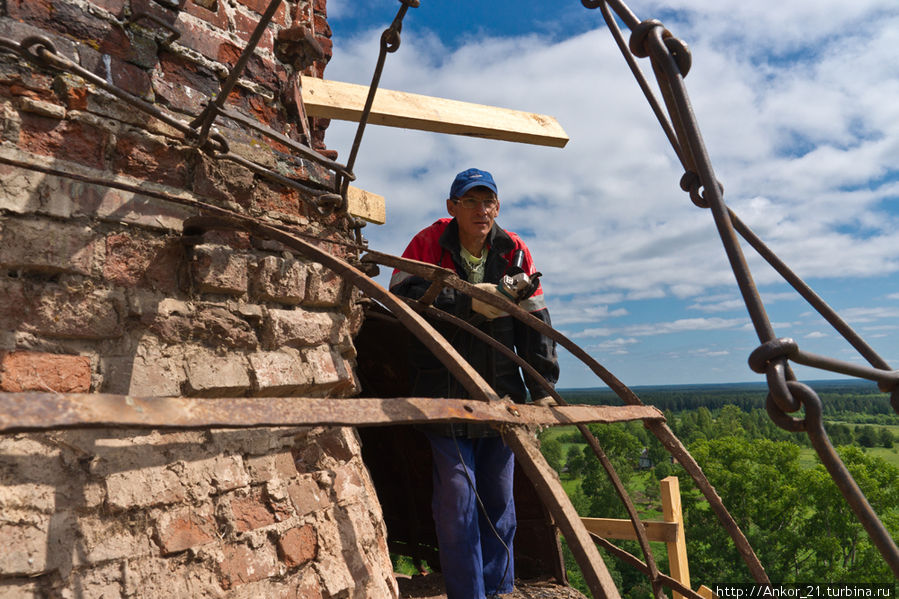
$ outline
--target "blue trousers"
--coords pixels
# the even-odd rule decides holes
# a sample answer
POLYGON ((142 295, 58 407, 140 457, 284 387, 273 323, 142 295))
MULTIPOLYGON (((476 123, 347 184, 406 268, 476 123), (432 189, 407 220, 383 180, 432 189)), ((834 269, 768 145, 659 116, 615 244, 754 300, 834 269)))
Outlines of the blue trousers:
POLYGON ((431 445, 434 464, 432 510, 436 528, 441 563, 448 599, 483 599, 486 595, 512 593, 514 582, 513 539, 517 527, 513 493, 514 455, 500 437, 470 438, 455 438, 426 433, 431 445), (486 514, 478 505, 475 489, 483 504, 486 514))

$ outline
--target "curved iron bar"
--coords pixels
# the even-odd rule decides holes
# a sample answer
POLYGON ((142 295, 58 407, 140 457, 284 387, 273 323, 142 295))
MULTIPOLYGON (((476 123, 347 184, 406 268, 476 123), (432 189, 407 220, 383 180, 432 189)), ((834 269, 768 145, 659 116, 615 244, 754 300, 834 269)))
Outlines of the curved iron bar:
MULTIPOLYGON (((657 22, 645 22, 633 27, 633 15, 628 12, 619 14, 632 30, 631 51, 639 45, 650 60, 678 141, 675 149, 689 177, 681 180, 682 187, 689 189, 694 203, 710 209, 727 256, 757 336, 763 345, 777 340, 739 243, 730 211, 723 200, 723 189, 716 178, 684 84, 684 63, 676 58, 677 48, 685 48, 684 44, 674 45, 664 38, 671 35, 657 22), (700 184, 704 193, 697 192, 700 184)), ((845 467, 823 430, 818 431, 815 422, 807 431, 818 454, 875 545, 894 573, 899 577, 899 550, 857 486, 841 480, 845 467)), ((771 388, 769 410, 795 411, 804 400, 811 403, 821 401, 813 391, 805 385, 799 399, 791 394, 795 382, 785 354, 767 362, 766 375, 771 388)), ((895 409, 899 410, 899 399, 895 390, 891 399, 895 409)), ((783 427, 787 416, 783 415, 774 421, 783 427)), ((584 0, 585 7, 594 8, 598 3, 584 0)), ((618 8, 623 4, 616 0, 607 0, 618 8)), ((805 403, 807 410, 815 408, 805 403)))
MULTIPOLYGON (((588 426, 583 424, 575 424, 577 428, 599 460, 612 483, 619 498, 626 508, 642 552, 646 558, 655 595, 661 599, 661 588, 659 584, 659 571, 649 544, 649 540, 643 523, 630 496, 627 492, 613 465, 588 426)), ((531 377, 561 406, 569 405, 553 386, 528 363, 516 353, 490 335, 463 319, 418 300, 407 299, 407 303, 415 310, 431 317, 451 324, 472 335, 519 366, 527 375, 531 377)), ((438 273, 437 280, 443 279, 442 273, 438 273)))
MULTIPOLYGON (((451 271, 431 264, 369 250, 362 260, 396 268, 430 280, 441 276, 445 285, 501 309, 556 342, 571 353, 587 366, 626 403, 633 405, 644 405, 636 394, 579 346, 556 330, 505 298, 500 298, 463 280, 451 271)), ((688 472, 709 503, 722 525, 731 537, 755 580, 759 582, 769 582, 767 575, 745 536, 724 505, 721 499, 694 459, 665 423, 645 423, 646 427, 655 435, 688 472)))
MULTIPOLYGON (((380 302, 445 365, 474 399, 482 401, 502 401, 478 373, 433 327, 402 300, 382 287, 364 273, 342 260, 286 231, 264 224, 253 218, 234 214, 226 216, 193 217, 184 222, 185 234, 210 228, 238 229, 279 242, 319 262, 349 283, 380 302)), ((573 522, 569 516, 574 511, 566 495, 567 504, 549 506, 557 508, 557 523, 566 535, 592 593, 596 596, 618 598, 619 594, 599 553, 593 545, 581 543, 582 539, 589 538, 586 529, 573 522)), ((503 436, 518 456, 528 448, 520 433, 513 430, 503 436)), ((532 452, 528 454, 531 464, 522 464, 539 470, 532 452)))
MULTIPOLYGON (((366 99, 356 132, 347 163, 348 170, 353 171, 365 128, 371 111, 386 59, 387 54, 398 50, 401 42, 400 35, 403 20, 409 7, 417 8, 420 4, 419 0, 399 0, 401 5, 392 23, 382 34, 380 40, 380 50, 366 99)), ((344 178, 338 182, 337 189, 342 198, 346 199, 349 180, 344 178)))
MULTIPOLYGON (((645 574, 649 575, 649 569, 647 565, 634 555, 615 545, 606 539, 592 532, 590 534, 594 541, 613 555, 645 574)), ((670 576, 660 573, 659 580, 662 584, 673 590, 693 599, 705 599, 701 595, 670 576)))

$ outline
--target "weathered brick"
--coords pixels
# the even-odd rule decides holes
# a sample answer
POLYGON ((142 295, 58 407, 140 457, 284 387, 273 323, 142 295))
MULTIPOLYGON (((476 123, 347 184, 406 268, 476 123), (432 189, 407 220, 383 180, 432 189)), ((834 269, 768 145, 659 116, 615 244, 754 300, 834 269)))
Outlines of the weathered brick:
POLYGON ((24 150, 62 160, 68 160, 99 169, 103 167, 103 153, 109 133, 87 123, 56 119, 29 113, 20 113, 21 123, 19 145, 24 150))
POLYGON ((306 296, 304 300, 304 305, 312 307, 335 307, 339 305, 341 300, 342 284, 342 279, 332 271, 318 264, 311 264, 309 278, 306 289, 306 296))
POLYGON ((0 551, 0 570, 5 576, 16 575, 37 575, 49 569, 50 559, 47 549, 51 516, 47 515, 28 514, 24 512, 14 520, 11 513, 6 512, 4 520, 10 520, 0 522, 0 544, 5 548, 16 548, 16 550, 8 550, 0 551))
POLYGON ((17 351, 8 353, 0 353, 0 390, 10 392, 33 391, 53 391, 63 393, 83 393, 90 391, 91 379, 91 370, 90 359, 85 356, 64 355, 25 351, 17 351))
POLYGON ((319 344, 331 339, 333 333, 339 329, 340 316, 319 312, 312 312, 299 308, 291 310, 268 309, 263 325, 262 340, 265 347, 274 349, 284 346, 297 346, 301 347, 319 344))
POLYGON ((64 118, 66 114, 66 110, 64 106, 56 102, 46 101, 29 97, 20 97, 16 99, 16 106, 20 112, 28 112, 51 118, 60 119, 64 118))
POLYGON ((345 500, 350 501, 365 493, 365 486, 355 465, 345 465, 334 470, 334 477, 332 485, 335 496, 340 497, 343 502, 345 500))
POLYGON ((287 481, 297 476, 298 472, 294 460, 293 455, 289 452, 285 451, 265 455, 248 458, 245 461, 248 472, 252 478, 252 482, 258 483, 278 480, 283 481, 287 481))
POLYGON ((192 506, 179 509, 173 512, 165 512, 157 520, 155 527, 156 536, 164 556, 209 543, 217 539, 217 530, 216 523, 211 506, 205 505, 198 507, 192 506))
POLYGON ((0 267, 47 273, 69 273, 90 275, 94 272, 102 246, 97 237, 90 228, 66 223, 44 220, 10 219, 0 223, 0 267))
POLYGON ((127 0, 90 0, 91 3, 109 12, 115 16, 120 17, 123 15, 127 0))
POLYGON ((106 487, 109 506, 118 509, 128 509, 183 502, 186 498, 185 490, 178 475, 170 469, 160 466, 144 466, 142 469, 111 473, 106 479, 106 487))
POLYGON ((255 183, 253 172, 244 167, 231 162, 218 160, 201 155, 196 168, 193 186, 193 191, 207 199, 225 202, 234 202, 245 207, 249 206, 255 183))
POLYGON ((182 188, 189 187, 191 179, 190 164, 191 149, 180 147, 149 138, 145 135, 125 134, 117 137, 111 167, 117 172, 165 185, 182 188))
POLYGON ((120 286, 130 287, 140 286, 171 293, 178 289, 178 269, 184 258, 183 245, 176 240, 170 240, 155 238, 141 238, 134 234, 117 233, 107 236, 103 275, 105 279, 120 286))
POLYGON ((191 459, 186 459, 173 466, 178 472, 184 486, 188 488, 191 496, 203 499, 209 496, 223 493, 246 487, 250 484, 250 478, 244 467, 242 458, 238 455, 217 455, 207 458, 195 457, 191 459))
MULTIPOLYGON (((264 13, 268 7, 269 2, 265 0, 238 0, 238 3, 260 15, 264 13)), ((285 7, 285 3, 282 3, 276 11, 272 19, 272 22, 280 25, 288 25, 287 15, 287 11, 285 7)))
POLYGON ((123 334, 124 298, 120 292, 94 288, 90 284, 61 286, 45 286, 38 301, 28 326, 40 335, 59 338, 100 340, 119 337, 123 334))
POLYGON ((306 475, 293 480, 288 486, 288 493, 298 515, 301 517, 305 515, 325 508, 330 505, 330 501, 327 492, 320 488, 314 477, 310 475, 306 475))
POLYGON ((229 38, 210 29, 205 25, 186 13, 180 12, 174 27, 181 32, 179 43, 188 47, 213 61, 219 61, 220 47, 224 44, 232 44, 229 38))
POLYGON ((101 359, 101 373, 103 377, 103 385, 101 390, 105 392, 126 394, 142 397, 160 396, 160 397, 181 395, 181 386, 186 377, 182 361, 178 354, 174 357, 166 355, 157 347, 143 343, 140 348, 137 355, 122 357, 105 357, 101 359))
POLYGON ((82 47, 80 54, 80 62, 82 67, 112 84, 116 87, 141 98, 150 99, 150 93, 152 88, 150 75, 145 70, 126 61, 125 58, 146 64, 150 62, 155 63, 155 44, 144 51, 150 56, 136 55, 139 48, 132 48, 125 34, 117 34, 113 40, 109 40, 101 47, 99 52, 95 51, 88 47, 82 47), (112 48, 117 48, 119 44, 125 44, 128 49, 121 55, 117 52, 108 52, 112 48))
MULTIPOLYGON (((235 24, 234 33, 245 42, 249 40, 255 29, 259 21, 258 15, 250 16, 243 14, 239 9, 233 13, 234 23, 235 24)), ((260 39, 257 48, 271 52, 273 48, 274 37, 270 28, 267 28, 260 39)))
POLYGON ((254 487, 246 496, 237 495, 231 496, 230 503, 231 521, 235 529, 239 532, 246 532, 277 523, 275 515, 269 507, 262 487, 254 487))
POLYGON ((290 305, 297 305, 304 300, 307 277, 307 270, 305 264, 295 260, 286 260, 273 256, 267 256, 258 263, 252 275, 252 290, 256 299, 262 301, 270 301, 290 305))
POLYGON ((316 558, 318 553, 318 541, 315 529, 312 525, 308 524, 303 526, 289 529, 280 536, 277 543, 279 558, 289 567, 300 566, 316 558))
POLYGON ((191 272, 197 290, 201 292, 240 295, 246 293, 248 284, 248 260, 246 256, 237 254, 229 248, 220 246, 201 245, 194 248, 191 264, 191 272))
POLYGON ((208 306, 202 305, 196 309, 182 314, 176 313, 171 314, 157 313, 149 329, 167 343, 175 345, 191 340, 210 347, 237 349, 255 349, 257 345, 257 338, 254 330, 247 321, 227 310, 216 305, 208 306))
POLYGON ((218 565, 222 587, 227 590, 246 583, 261 580, 275 575, 278 571, 276 555, 273 547, 268 544, 252 549, 245 545, 226 545, 222 552, 223 556, 218 565))
POLYGON ((348 461, 360 453, 360 448, 359 443, 351 429, 344 427, 331 427, 322 430, 314 436, 314 443, 320 447, 324 453, 339 461, 344 462, 348 461))
POLYGON ((75 552, 75 565, 92 564, 116 559, 121 560, 153 553, 156 549, 145 527, 129 525, 128 521, 100 516, 79 517, 78 524, 78 530, 80 538, 80 551, 75 552))
POLYGON ((199 395, 207 397, 228 396, 240 396, 244 394, 250 389, 251 383, 247 370, 247 363, 244 357, 234 354, 218 356, 211 352, 203 350, 196 350, 187 357, 186 363, 187 383, 188 391, 193 395, 199 395))
POLYGON ((304 362, 301 354, 288 348, 275 352, 260 352, 249 355, 250 366, 254 376, 254 395, 263 396, 283 396, 300 394, 311 387, 314 383, 314 375, 308 364, 304 362))
POLYGON ((228 30, 229 24, 228 16, 226 10, 227 6, 227 2, 198 3, 191 0, 181 3, 182 10, 200 19, 221 30, 228 30))
POLYGON ((333 386, 341 382, 341 372, 338 368, 339 360, 336 360, 328 345, 322 345, 316 347, 305 349, 303 353, 307 362, 314 372, 315 384, 325 389, 333 386))

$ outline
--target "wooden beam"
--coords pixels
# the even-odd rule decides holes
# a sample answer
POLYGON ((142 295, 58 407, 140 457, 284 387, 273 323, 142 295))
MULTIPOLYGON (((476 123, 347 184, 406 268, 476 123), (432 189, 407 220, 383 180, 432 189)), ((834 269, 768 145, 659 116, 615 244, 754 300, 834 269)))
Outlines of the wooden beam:
MULTIPOLYGON (((586 529, 590 532, 604 538, 611 539, 637 540, 637 536, 632 521, 628 519, 596 518, 581 518, 586 529)), ((644 521, 643 522, 647 534, 647 538, 651 541, 672 542, 676 540, 678 525, 672 522, 654 521, 644 521)))
MULTIPOLYGON (((664 521, 677 523, 677 532, 675 541, 667 543, 667 550, 669 561, 669 568, 671 577, 677 580, 687 588, 691 588, 684 524, 679 487, 679 479, 675 476, 669 476, 660 481, 663 515, 664 521)), ((672 591, 672 599, 684 599, 682 594, 672 591)))
POLYGON ((384 197, 349 185, 347 193, 347 211, 350 215, 361 218, 369 222, 376 224, 384 224, 386 221, 386 209, 384 197))
MULTIPOLYGON (((555 118, 549 116, 378 88, 368 122, 373 124, 555 147, 564 147, 570 139, 555 118)), ((367 86, 302 76, 302 100, 308 116, 359 122, 368 92, 367 86)))

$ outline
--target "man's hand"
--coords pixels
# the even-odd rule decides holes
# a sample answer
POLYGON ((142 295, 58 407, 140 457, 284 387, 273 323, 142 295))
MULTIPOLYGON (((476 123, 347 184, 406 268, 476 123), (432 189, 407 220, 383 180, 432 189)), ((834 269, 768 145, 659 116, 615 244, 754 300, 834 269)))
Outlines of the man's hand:
MULTIPOLYGON (((507 313, 498 308, 472 297, 472 310, 484 316, 489 320, 509 315, 507 313)), ((498 290, 496 284, 488 283, 482 283, 475 285, 480 289, 487 291, 496 296, 505 298, 498 290)))

